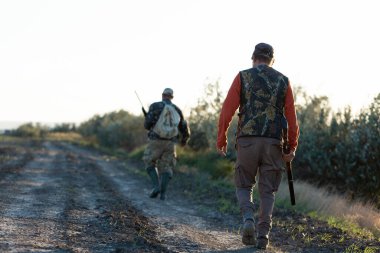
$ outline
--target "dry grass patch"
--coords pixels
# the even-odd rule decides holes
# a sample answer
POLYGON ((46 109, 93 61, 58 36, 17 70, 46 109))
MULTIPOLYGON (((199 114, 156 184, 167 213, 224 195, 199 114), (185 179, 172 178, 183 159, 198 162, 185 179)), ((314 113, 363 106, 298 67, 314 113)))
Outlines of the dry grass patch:
MULTIPOLYGON (((380 212, 373 206, 369 204, 364 204, 357 201, 350 201, 343 197, 337 194, 330 193, 326 190, 322 188, 318 188, 307 183, 298 181, 294 183, 296 199, 296 208, 307 212, 316 214, 318 216, 326 218, 331 223, 335 223, 340 222, 337 220, 343 221, 349 224, 353 224, 371 232, 375 236, 379 238, 380 236, 380 212)), ((290 204, 288 186, 286 182, 283 182, 280 187, 277 197, 279 201, 290 204)))
POLYGON ((48 133, 46 137, 48 140, 63 141, 70 141, 75 142, 82 141, 83 139, 83 138, 79 133, 71 132, 50 132, 52 133, 48 133))

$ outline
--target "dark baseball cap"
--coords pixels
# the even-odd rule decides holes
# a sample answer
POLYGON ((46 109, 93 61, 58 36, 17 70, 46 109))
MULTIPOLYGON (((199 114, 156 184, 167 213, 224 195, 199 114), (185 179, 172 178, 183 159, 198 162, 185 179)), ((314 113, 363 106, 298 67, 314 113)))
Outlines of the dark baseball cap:
POLYGON ((173 90, 170 88, 165 88, 162 94, 164 95, 168 95, 172 97, 173 97, 173 90))
POLYGON ((269 59, 272 59, 274 54, 274 51, 272 46, 268 44, 264 43, 260 43, 255 46, 255 49, 253 53, 252 58, 252 60, 254 56, 258 56, 265 57, 269 59))

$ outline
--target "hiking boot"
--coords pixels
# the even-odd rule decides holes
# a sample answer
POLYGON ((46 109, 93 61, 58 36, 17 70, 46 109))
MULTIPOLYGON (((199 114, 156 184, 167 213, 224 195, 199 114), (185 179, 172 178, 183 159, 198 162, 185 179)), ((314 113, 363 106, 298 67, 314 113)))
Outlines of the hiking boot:
POLYGON ((269 239, 265 237, 258 237, 257 242, 257 249, 263 249, 265 250, 269 244, 269 239))
POLYGON ((149 196, 151 198, 156 198, 160 192, 159 181, 157 172, 155 167, 149 167, 146 169, 149 176, 150 176, 153 188, 149 196))
POLYGON ((253 219, 246 219, 243 226, 242 231, 242 240, 243 244, 248 245, 255 245, 256 241, 255 229, 255 225, 253 219))
POLYGON ((170 173, 162 173, 160 177, 161 181, 161 185, 160 194, 161 192, 160 198, 161 200, 165 200, 166 198, 166 192, 168 184, 171 178, 171 177, 170 173))

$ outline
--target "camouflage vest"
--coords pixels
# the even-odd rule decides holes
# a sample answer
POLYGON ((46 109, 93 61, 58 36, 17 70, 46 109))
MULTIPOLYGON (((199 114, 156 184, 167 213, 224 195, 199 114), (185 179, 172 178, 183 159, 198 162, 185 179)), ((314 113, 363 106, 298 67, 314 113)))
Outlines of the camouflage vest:
POLYGON ((258 136, 282 139, 282 129, 286 123, 286 120, 284 116, 285 97, 288 86, 288 78, 272 68, 266 65, 259 65, 259 66, 246 70, 240 72, 241 84, 241 95, 239 113, 239 122, 237 132, 237 137, 246 136, 258 136))

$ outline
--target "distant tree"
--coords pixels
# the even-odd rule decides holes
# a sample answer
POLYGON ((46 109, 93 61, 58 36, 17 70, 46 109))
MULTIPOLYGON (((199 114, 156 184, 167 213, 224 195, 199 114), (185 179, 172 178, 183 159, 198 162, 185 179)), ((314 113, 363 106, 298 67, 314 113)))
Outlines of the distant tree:
POLYGON ((345 167, 351 179, 346 183, 350 183, 352 191, 358 193, 356 194, 376 203, 380 209, 380 138, 380 94, 378 94, 370 105, 368 109, 362 111, 357 119, 353 120, 351 129, 348 140, 349 147, 347 147, 346 152, 348 151, 350 157, 347 157, 345 167))
POLYGON ((188 143, 188 144, 194 151, 198 151, 208 149, 210 144, 209 143, 208 138, 206 132, 197 130, 193 131, 191 137, 188 143))
POLYGON ((380 121, 380 94, 374 98, 368 109, 362 111, 357 117, 353 117, 351 108, 347 107, 343 110, 336 113, 332 113, 328 103, 327 97, 309 97, 304 93, 298 93, 295 97, 302 98, 303 104, 297 104, 297 114, 300 125, 300 136, 299 145, 295 162, 295 167, 300 168, 295 172, 296 176, 316 183, 334 186, 352 198, 362 198, 372 202, 380 207, 380 121))
POLYGON ((47 126, 44 126, 39 123, 34 124, 32 123, 25 123, 18 127, 17 129, 12 131, 11 134, 11 135, 21 137, 37 137, 35 138, 41 137, 45 137, 49 130, 47 126))
POLYGON ((320 97, 312 97, 308 97, 304 105, 303 106, 297 105, 297 116, 300 127, 300 138, 296 161, 298 161, 299 165, 309 171, 312 170, 317 176, 327 176, 328 171, 322 168, 329 166, 330 157, 328 156, 331 154, 325 151, 330 149, 328 138, 329 138, 329 124, 328 120, 330 115, 331 110, 329 106, 328 98, 324 96, 320 97), (319 166, 323 163, 323 167, 319 166))
POLYGON ((62 123, 60 124, 56 124, 51 130, 51 132, 72 132, 76 130, 76 128, 75 124, 69 123, 62 123))
POLYGON ((192 134, 189 144, 194 150, 207 149, 210 147, 214 148, 217 132, 217 123, 221 109, 222 105, 222 93, 220 89, 219 81, 213 83, 209 83, 205 85, 204 91, 204 95, 198 99, 198 103, 195 107, 191 109, 189 119, 190 127, 192 134))
POLYGON ((143 122, 144 120, 142 116, 135 116, 121 109, 120 111, 108 113, 102 116, 96 115, 89 120, 83 123, 78 127, 78 131, 85 137, 95 137, 102 146, 113 148, 122 148, 127 150, 131 150, 145 143, 146 139, 146 131, 143 126, 143 122))

